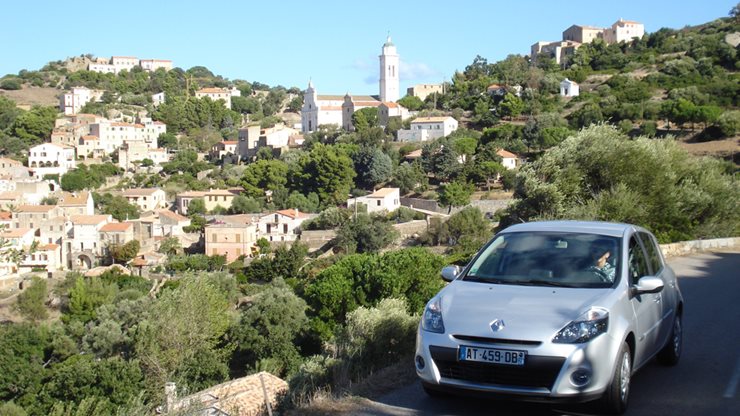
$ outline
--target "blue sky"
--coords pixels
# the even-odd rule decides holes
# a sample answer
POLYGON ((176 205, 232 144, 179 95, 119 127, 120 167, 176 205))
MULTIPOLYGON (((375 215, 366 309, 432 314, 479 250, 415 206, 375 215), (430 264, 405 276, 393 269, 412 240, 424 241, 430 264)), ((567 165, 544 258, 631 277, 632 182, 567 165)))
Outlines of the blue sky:
POLYGON ((527 54, 532 43, 541 40, 559 40, 563 30, 573 24, 608 26, 620 17, 643 22, 649 33, 664 27, 677 28, 702 23, 727 15, 737 0, 651 0, 591 1, 523 0, 509 1, 491 0, 419 1, 415 0, 335 1, 253 1, 129 0, 123 1, 44 0, 30 2, 14 1, 2 6, 3 22, 0 26, 0 75, 41 68, 47 62, 87 53, 102 57, 116 55, 173 60, 174 65, 186 69, 199 64, 229 79, 243 79, 273 85, 305 87, 310 77, 320 94, 377 94, 378 56, 389 31, 401 57, 401 89, 417 83, 434 83, 449 79, 456 69, 462 70, 479 54, 493 63, 511 54, 527 54))

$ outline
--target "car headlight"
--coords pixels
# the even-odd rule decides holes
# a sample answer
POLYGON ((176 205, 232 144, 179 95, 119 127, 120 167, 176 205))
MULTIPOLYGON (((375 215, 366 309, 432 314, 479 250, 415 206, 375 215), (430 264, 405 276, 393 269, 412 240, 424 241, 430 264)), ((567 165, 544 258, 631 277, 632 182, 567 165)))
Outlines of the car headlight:
POLYGON ((587 342, 601 334, 606 332, 608 328, 608 310, 595 307, 590 309, 586 312, 578 319, 571 322, 558 332, 552 340, 555 343, 582 343, 587 342))
POLYGON ((441 310, 441 300, 439 297, 435 297, 426 306, 422 319, 422 328, 426 331, 438 333, 444 333, 445 330, 441 310))

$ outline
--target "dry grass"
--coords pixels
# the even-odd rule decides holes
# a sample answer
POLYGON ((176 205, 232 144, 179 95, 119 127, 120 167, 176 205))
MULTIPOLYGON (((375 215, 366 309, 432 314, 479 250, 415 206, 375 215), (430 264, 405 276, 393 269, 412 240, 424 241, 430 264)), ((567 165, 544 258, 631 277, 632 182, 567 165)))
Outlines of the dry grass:
POLYGON ((387 367, 373 374, 362 381, 352 386, 348 392, 336 395, 332 395, 328 393, 318 394, 309 404, 290 410, 286 414, 290 416, 306 415, 311 416, 355 414, 361 410, 372 406, 372 401, 390 392, 414 382, 417 378, 414 368, 412 356, 408 356, 396 365, 387 367))

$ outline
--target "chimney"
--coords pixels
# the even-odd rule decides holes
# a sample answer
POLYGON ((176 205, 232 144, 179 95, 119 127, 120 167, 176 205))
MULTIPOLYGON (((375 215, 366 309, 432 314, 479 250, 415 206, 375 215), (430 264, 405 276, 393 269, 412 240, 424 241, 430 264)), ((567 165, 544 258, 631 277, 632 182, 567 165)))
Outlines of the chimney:
POLYGON ((174 410, 174 404, 177 398, 176 385, 174 382, 167 382, 165 385, 165 393, 166 399, 165 410, 165 414, 166 414, 174 410))

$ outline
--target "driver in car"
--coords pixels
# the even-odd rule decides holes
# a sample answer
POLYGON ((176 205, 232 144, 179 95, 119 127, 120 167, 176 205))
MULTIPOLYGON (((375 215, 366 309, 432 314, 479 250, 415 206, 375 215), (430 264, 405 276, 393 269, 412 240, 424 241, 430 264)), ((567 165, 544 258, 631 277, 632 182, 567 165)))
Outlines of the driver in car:
POLYGON ((611 251, 606 247, 597 244, 592 251, 592 258, 594 262, 587 270, 594 272, 603 282, 610 283, 614 281, 616 269, 608 260, 611 255, 611 251))

